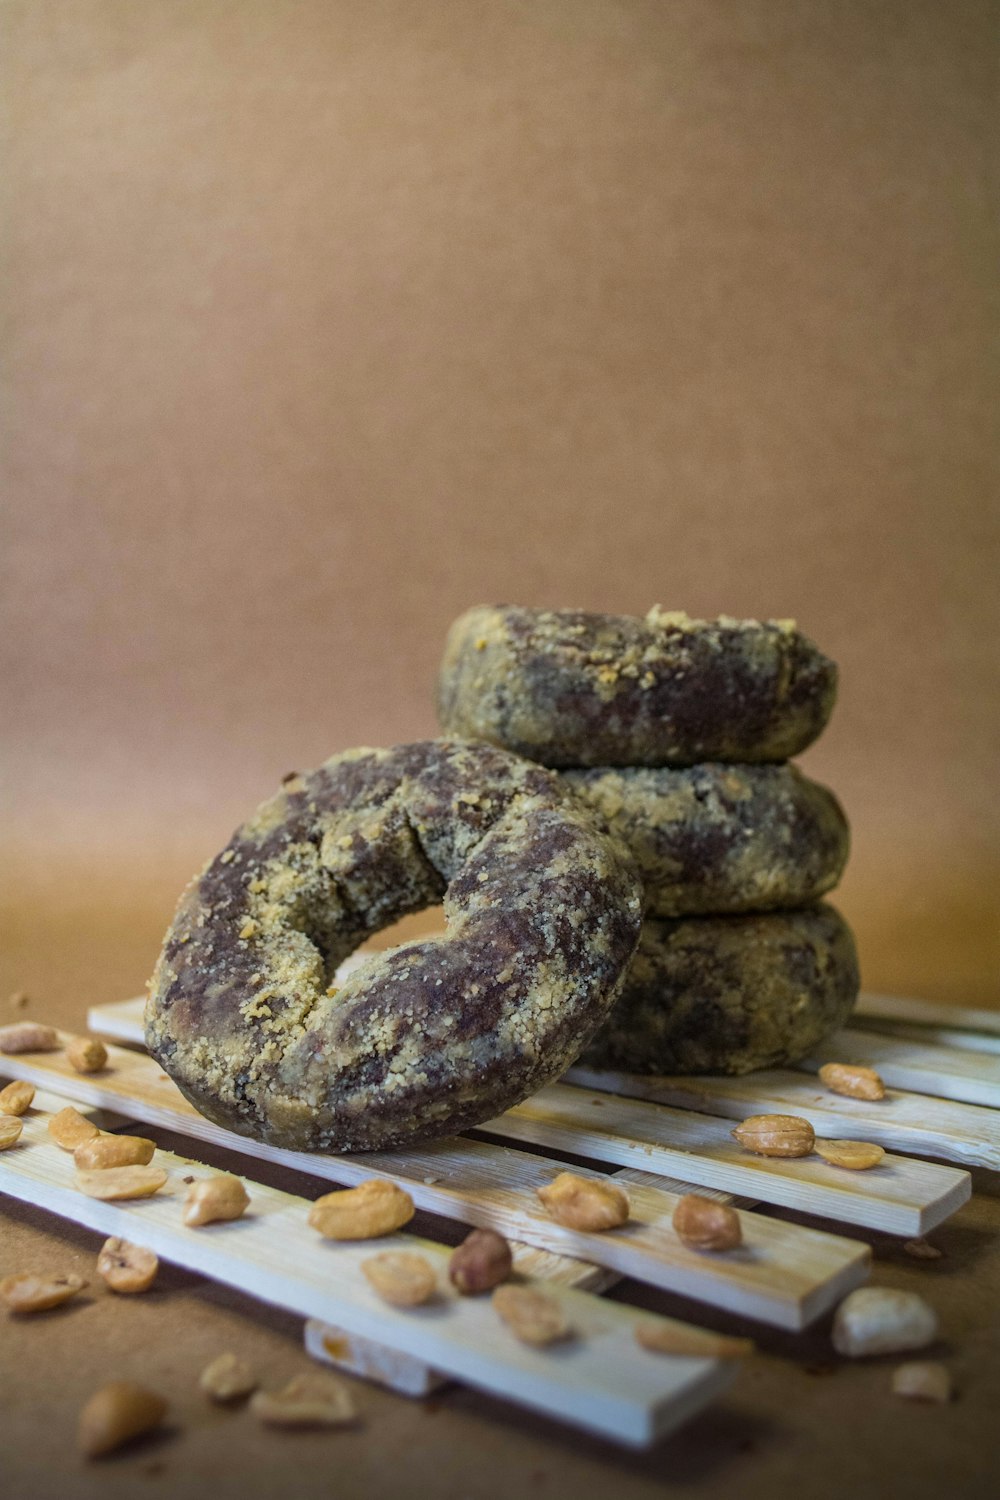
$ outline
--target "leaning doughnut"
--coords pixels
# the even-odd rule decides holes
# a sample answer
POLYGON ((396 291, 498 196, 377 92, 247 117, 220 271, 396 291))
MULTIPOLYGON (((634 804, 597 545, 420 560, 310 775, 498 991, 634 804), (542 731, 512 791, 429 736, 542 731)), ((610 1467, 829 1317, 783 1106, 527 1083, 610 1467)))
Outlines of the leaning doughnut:
POLYGON ((810 910, 762 915, 695 917, 674 921, 647 920, 618 1005, 580 1059, 586 1067, 646 1074, 742 1073, 796 1061, 847 1019, 860 985, 856 952, 849 927, 832 907, 823 902, 810 910))
POLYGON ((456 1131, 495 1116, 564 1070, 610 1011, 640 931, 641 887, 627 855, 555 775, 488 745, 430 741, 383 750, 356 750, 334 757, 314 772, 287 779, 278 795, 262 805, 184 893, 153 976, 146 1012, 146 1045, 189 1099, 209 1118, 245 1135, 295 1149, 341 1151, 377 1149, 456 1131), (333 971, 363 939, 401 916, 443 899, 447 932, 374 955, 335 990, 333 971))
POLYGON ((788 764, 751 766, 705 763, 689 768, 608 768, 565 771, 562 778, 592 805, 610 829, 629 846, 646 887, 647 914, 664 917, 710 913, 715 914, 802 907, 811 904, 838 882, 847 858, 850 832, 840 804, 832 793, 788 764))
POLYGON ((781 761, 800 752, 821 732, 833 707, 837 668, 789 621, 694 620, 654 608, 644 619, 499 606, 472 608, 453 624, 447 640, 438 689, 439 717, 445 733, 486 740, 550 766, 689 765, 704 761, 753 762, 781 761))

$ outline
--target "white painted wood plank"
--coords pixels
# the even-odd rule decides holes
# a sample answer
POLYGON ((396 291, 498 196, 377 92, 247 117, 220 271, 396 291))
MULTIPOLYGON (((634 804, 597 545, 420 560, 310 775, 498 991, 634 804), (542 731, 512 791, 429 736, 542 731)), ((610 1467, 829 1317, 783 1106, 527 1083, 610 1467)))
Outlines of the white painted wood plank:
POLYGON ((982 1032, 969 1031, 914 1022, 898 1021, 880 1017, 855 1014, 851 1017, 854 1028, 867 1034, 875 1034, 887 1037, 898 1037, 932 1046, 956 1047, 966 1051, 1000 1056, 1000 1036, 982 1032))
POLYGON ((1000 1058, 957 1047, 881 1036, 866 1030, 845 1028, 817 1047, 811 1056, 795 1065, 795 1071, 816 1072, 823 1063, 832 1062, 865 1064, 875 1069, 890 1087, 1000 1109, 1000 1058))
POLYGON ((0 1155, 0 1190, 106 1235, 119 1235, 147 1246, 167 1260, 202 1273, 257 1298, 397 1350, 480 1389, 628 1445, 642 1447, 675 1428, 727 1386, 733 1372, 717 1360, 655 1357, 639 1347, 632 1330, 648 1314, 571 1289, 540 1282, 540 1288, 563 1305, 576 1337, 541 1351, 520 1343, 499 1322, 487 1298, 458 1297, 446 1277, 449 1248, 402 1233, 373 1243, 326 1242, 307 1224, 308 1201, 246 1179, 252 1204, 238 1222, 188 1229, 181 1222, 182 1178, 211 1175, 212 1169, 160 1150, 153 1159, 172 1174, 164 1192, 133 1203, 106 1203, 84 1196, 73 1185, 73 1159, 47 1139, 45 1114, 32 1111, 19 1144, 0 1155), (434 1302, 424 1307, 401 1310, 384 1303, 366 1283, 361 1263, 377 1250, 417 1249, 437 1267, 439 1289, 434 1302))
POLYGON ((1000 1008, 989 1010, 955 1006, 919 999, 862 992, 856 1001, 855 1014, 867 1018, 909 1022, 973 1031, 1000 1036, 1000 1008))
MULTIPOLYGON (((536 1189, 552 1180, 561 1165, 526 1152, 455 1138, 430 1143, 419 1150, 334 1156, 289 1151, 248 1140, 208 1122, 189 1104, 148 1055, 111 1047, 108 1068, 103 1074, 76 1075, 60 1052, 0 1059, 0 1069, 38 1082, 69 1097, 107 1106, 110 1101, 131 1117, 338 1183, 353 1184, 376 1173, 403 1185, 420 1208, 469 1225, 492 1228, 536 1248, 605 1267, 615 1272, 788 1330, 804 1327, 867 1278, 868 1248, 852 1240, 744 1212, 744 1247, 722 1255, 703 1255, 687 1248, 673 1232, 671 1221, 678 1194, 642 1185, 631 1188, 632 1214, 629 1226, 615 1235, 576 1232, 554 1222, 537 1198, 536 1189)), ((582 1175, 601 1176, 576 1167, 582 1175)))
MULTIPOLYGON (((989 1108, 899 1091, 888 1091, 885 1100, 872 1102, 839 1096, 789 1070, 771 1070, 736 1078, 700 1075, 696 1077, 647 1077, 574 1069, 566 1078, 577 1086, 737 1120, 757 1113, 789 1113, 807 1116, 819 1136, 872 1141, 892 1150, 948 1159, 972 1166, 1000 1169, 1000 1113, 989 1108)), ((870 1180, 872 1171, 858 1175, 870 1180)))

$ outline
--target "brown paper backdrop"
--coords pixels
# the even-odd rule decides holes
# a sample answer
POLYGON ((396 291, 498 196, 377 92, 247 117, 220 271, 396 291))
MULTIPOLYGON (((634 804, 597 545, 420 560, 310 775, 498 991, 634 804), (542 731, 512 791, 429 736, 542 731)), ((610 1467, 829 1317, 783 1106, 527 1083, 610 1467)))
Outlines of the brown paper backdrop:
POLYGON ((640 613, 654 602, 695 613, 793 616, 842 665, 842 697, 831 727, 804 765, 839 792, 855 825, 854 857, 840 902, 857 929, 869 986, 998 1004, 997 591, 990 170, 996 6, 965 0, 750 0, 374 3, 87 0, 2 6, 9 139, 3 157, 8 228, 5 656, 6 874, 15 915, 44 933, 127 900, 159 931, 181 882, 285 772, 357 743, 386 743, 433 733, 431 683, 447 622, 471 602, 500 600, 640 613))

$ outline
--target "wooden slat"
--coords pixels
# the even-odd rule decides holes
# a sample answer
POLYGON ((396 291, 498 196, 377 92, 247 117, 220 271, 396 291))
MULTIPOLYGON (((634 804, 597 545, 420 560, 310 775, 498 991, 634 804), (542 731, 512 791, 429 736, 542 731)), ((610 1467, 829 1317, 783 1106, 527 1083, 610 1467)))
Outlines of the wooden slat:
POLYGON ((160 1150, 153 1159, 172 1174, 166 1189, 152 1198, 130 1203, 105 1203, 84 1196, 73 1185, 73 1159, 47 1139, 45 1113, 33 1112, 26 1120, 21 1143, 0 1155, 0 1190, 106 1235, 119 1235, 147 1246, 171 1262, 200 1272, 257 1298, 396 1349, 476 1387, 631 1446, 646 1446, 700 1409, 729 1383, 732 1372, 719 1361, 672 1359, 650 1355, 635 1343, 633 1328, 645 1315, 626 1306, 545 1282, 539 1285, 563 1305, 576 1336, 558 1347, 540 1351, 520 1343, 498 1322, 487 1298, 458 1297, 446 1277, 449 1248, 404 1233, 364 1244, 324 1242, 307 1224, 308 1201, 246 1179, 252 1206, 240 1221, 188 1230, 181 1220, 182 1177, 210 1176, 213 1169, 160 1150), (405 1310, 394 1309, 373 1293, 361 1271, 361 1263, 378 1249, 417 1249, 437 1267, 439 1290, 433 1305, 405 1310))
POLYGON ((900 1089, 1000 1109, 1000 1059, 952 1046, 881 1036, 866 1030, 845 1028, 816 1048, 811 1056, 796 1065, 796 1071, 816 1072, 825 1062, 861 1063, 875 1068, 888 1086, 900 1089))
POLYGON ((875 1034, 886 1037, 898 1037, 931 1046, 956 1047, 966 1051, 996 1055, 1000 1054, 1000 1035, 956 1029, 948 1027, 914 1022, 898 1021, 880 1017, 855 1014, 852 1018, 854 1028, 867 1034, 875 1034))
POLYGON ((975 1009, 942 1004, 919 999, 862 992, 858 998, 855 1009, 856 1015, 877 1020, 903 1021, 1000 1036, 1000 1009, 991 1010, 975 1009))
POLYGON ((733 1119, 771 1112, 800 1114, 809 1118, 819 1136, 868 1140, 893 1150, 946 1159, 995 1170, 1000 1168, 1000 1113, 989 1108, 896 1091, 876 1103, 835 1095, 791 1070, 773 1070, 736 1078, 711 1077, 665 1078, 575 1070, 568 1076, 575 1085, 733 1119))
POLYGON ((536 1188, 551 1180, 559 1166, 532 1154, 458 1138, 429 1144, 419 1151, 330 1156, 284 1150, 240 1137, 207 1121, 191 1106, 148 1056, 112 1046, 107 1070, 100 1075, 77 1075, 58 1052, 0 1059, 0 1068, 73 1098, 104 1106, 112 1104, 135 1119, 344 1184, 358 1183, 376 1173, 404 1185, 419 1208, 470 1225, 492 1228, 540 1249, 600 1265, 616 1272, 783 1328, 798 1329, 816 1318, 867 1277, 868 1248, 855 1241, 748 1213, 743 1214, 745 1247, 725 1255, 705 1256, 684 1247, 670 1225, 678 1194, 641 1185, 631 1189, 632 1221, 622 1234, 590 1234, 568 1229, 552 1221, 536 1197, 536 1188))

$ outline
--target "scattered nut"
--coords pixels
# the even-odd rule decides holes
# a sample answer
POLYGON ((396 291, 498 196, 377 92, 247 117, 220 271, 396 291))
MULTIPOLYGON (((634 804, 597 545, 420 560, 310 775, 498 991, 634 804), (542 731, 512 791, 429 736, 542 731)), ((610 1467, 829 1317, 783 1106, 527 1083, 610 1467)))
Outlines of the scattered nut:
POLYGON ((0 1297, 11 1312, 29 1314, 40 1312, 59 1306, 74 1296, 87 1285, 85 1280, 74 1274, 25 1273, 6 1277, 0 1283, 0 1297))
POLYGON ((362 1273, 377 1293, 386 1301, 396 1306, 415 1306, 427 1302, 433 1295, 437 1287, 437 1277, 433 1267, 424 1257, 416 1253, 403 1251, 386 1251, 370 1257, 361 1264, 362 1273))
POLYGON ((241 1217, 251 1201, 241 1179, 233 1174, 218 1174, 197 1181, 190 1187, 186 1196, 183 1217, 184 1224, 189 1227, 199 1227, 212 1222, 236 1220, 241 1217))
POLYGON ((904 1252, 915 1259, 934 1260, 943 1258, 944 1252, 924 1238, 915 1238, 904 1243, 903 1248, 904 1252))
POLYGON ((742 1243, 742 1230, 739 1215, 732 1207, 693 1193, 681 1197, 672 1216, 673 1228, 683 1243, 690 1248, 701 1251, 724 1251, 736 1248, 742 1243))
POLYGON ((875 1070, 866 1066, 835 1063, 827 1063, 819 1068, 819 1076, 822 1081, 831 1091, 848 1096, 872 1101, 884 1099, 886 1091, 883 1080, 875 1070))
POLYGON ((155 1151, 155 1143, 149 1139, 130 1135, 116 1135, 102 1132, 95 1137, 80 1144, 74 1150, 74 1161, 77 1168, 83 1170, 100 1170, 135 1165, 149 1165, 155 1151))
POLYGON ((665 1321, 642 1321, 633 1326, 635 1339, 644 1348, 652 1352, 684 1357, 703 1357, 729 1359, 745 1357, 753 1352, 755 1346, 751 1340, 714 1334, 709 1331, 665 1321))
POLYGON ((567 1172, 561 1172, 548 1185, 537 1189, 537 1195, 553 1218, 563 1226, 580 1231, 603 1232, 627 1223, 630 1206, 628 1196, 622 1188, 609 1182, 586 1178, 567 1172))
POLYGON ((473 1230, 451 1255, 448 1266, 448 1278, 462 1295, 471 1295, 491 1290, 508 1278, 512 1267, 512 1253, 506 1238, 489 1228, 473 1230))
POLYGON ((116 1381, 101 1388, 86 1402, 80 1413, 78 1424, 78 1447, 87 1458, 100 1457, 160 1425, 167 1409, 167 1402, 157 1394, 130 1382, 116 1381))
POLYGON ((951 1377, 945 1366, 936 1362, 919 1362, 915 1361, 899 1365, 893 1373, 891 1387, 893 1394, 912 1400, 946 1403, 951 1399, 952 1391, 951 1377))
POLYGON ((492 1303, 500 1318, 522 1342, 537 1346, 543 1346, 568 1337, 571 1331, 561 1305, 549 1296, 533 1288, 507 1284, 499 1287, 492 1293, 492 1303))
POLYGON ((76 1171, 76 1187, 88 1196, 105 1201, 116 1201, 153 1196, 167 1182, 168 1174, 164 1169, 151 1166, 132 1165, 105 1169, 76 1171))
POLYGON ((318 1426, 338 1427, 351 1424, 357 1420, 357 1413, 352 1394, 346 1384, 331 1376, 315 1373, 296 1376, 280 1392, 258 1392, 251 1398, 250 1409, 258 1419, 268 1425, 295 1428, 318 1426))
POLYGON ((20 1080, 16 1080, 0 1090, 0 1113, 15 1116, 22 1116, 30 1106, 34 1098, 35 1088, 30 1084, 20 1080))
POLYGON ((0 1052, 10 1055, 28 1052, 44 1052, 57 1050, 60 1044, 58 1034, 55 1028, 33 1022, 19 1022, 0 1028, 0 1052))
POLYGON ((850 1140, 829 1140, 817 1139, 814 1148, 816 1153, 830 1164, 852 1170, 866 1170, 876 1166, 881 1162, 885 1154, 883 1147, 873 1143, 850 1140))
POLYGON ((102 1042, 95 1038, 87 1037, 77 1037, 66 1048, 66 1058, 76 1071, 85 1074, 99 1071, 106 1067, 108 1059, 107 1049, 102 1042))
POLYGON ((391 1233, 408 1223, 416 1210, 409 1194, 391 1182, 373 1178, 352 1189, 342 1190, 324 1195, 314 1201, 308 1215, 308 1223, 325 1238, 337 1240, 356 1240, 374 1238, 391 1233))
POLYGON ((251 1394, 259 1384, 257 1377, 249 1365, 231 1352, 220 1354, 203 1369, 199 1377, 199 1386, 212 1400, 222 1403, 235 1401, 251 1394))
POLYGON ((938 1325, 936 1314, 918 1294, 901 1290, 865 1287, 852 1292, 839 1306, 835 1315, 832 1332, 833 1344, 838 1353, 852 1358, 923 1348, 937 1337, 938 1325))
POLYGON ((731 1133, 740 1145, 753 1153, 768 1156, 789 1158, 806 1156, 813 1151, 815 1140, 814 1130, 810 1123, 802 1117, 780 1114, 766 1114, 745 1118, 731 1133))
POLYGON ((0 1118, 0 1151, 6 1150, 17 1142, 22 1133, 23 1123, 21 1119, 13 1115, 2 1114, 0 1118))
POLYGON ((154 1252, 118 1237, 113 1237, 106 1240, 98 1256, 97 1271, 111 1291, 120 1294, 132 1294, 144 1292, 152 1285, 158 1270, 158 1258, 154 1252))
POLYGON ((83 1142, 93 1140, 101 1134, 100 1129, 71 1106, 67 1106, 49 1118, 47 1127, 48 1133, 56 1144, 66 1151, 74 1151, 83 1142))

